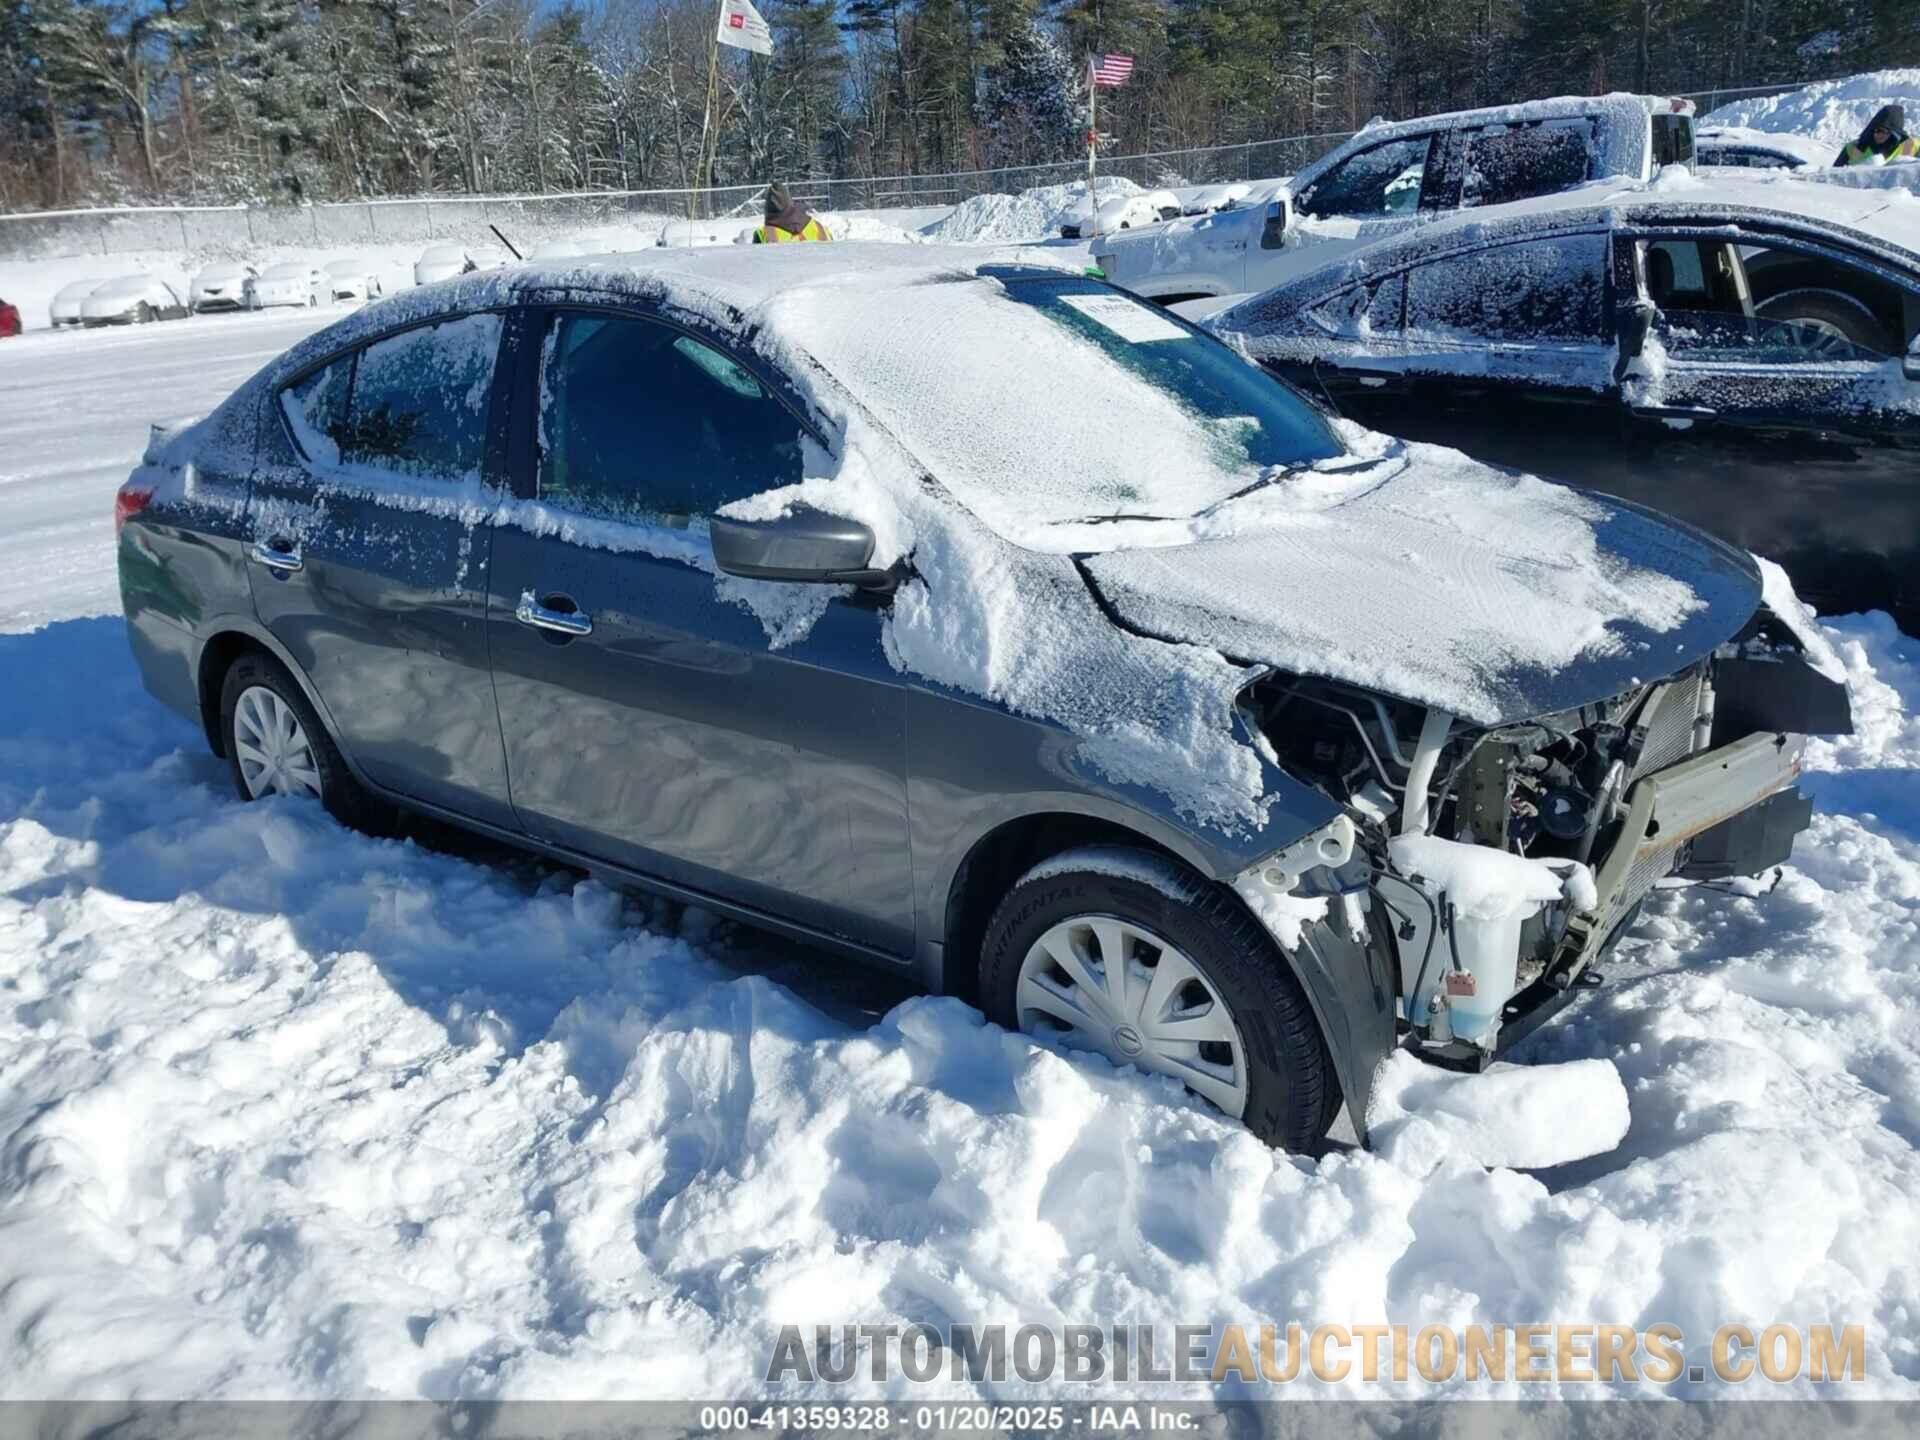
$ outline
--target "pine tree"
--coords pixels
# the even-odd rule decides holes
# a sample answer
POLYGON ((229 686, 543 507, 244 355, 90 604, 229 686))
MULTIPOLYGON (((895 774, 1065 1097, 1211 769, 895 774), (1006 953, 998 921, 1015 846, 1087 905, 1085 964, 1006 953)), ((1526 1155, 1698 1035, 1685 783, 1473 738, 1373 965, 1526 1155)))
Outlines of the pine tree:
POLYGON ((1045 164, 1069 158, 1079 145, 1083 105, 1079 66, 1069 59, 1062 44, 1029 17, 1000 40, 997 58, 988 65, 981 81, 977 113, 983 132, 983 159, 990 168, 1045 164))

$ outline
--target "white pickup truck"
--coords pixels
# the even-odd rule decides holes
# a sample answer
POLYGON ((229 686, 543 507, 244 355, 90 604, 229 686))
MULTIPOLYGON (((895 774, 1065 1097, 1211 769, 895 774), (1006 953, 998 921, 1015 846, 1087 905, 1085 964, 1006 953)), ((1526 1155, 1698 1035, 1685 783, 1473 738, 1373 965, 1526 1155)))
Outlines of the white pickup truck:
POLYGON ((1625 94, 1566 97, 1389 123, 1375 122, 1302 171, 1264 203, 1102 236, 1093 259, 1113 283, 1163 303, 1263 291, 1325 261, 1339 249, 1356 248, 1447 213, 1529 199, 1609 178, 1649 179, 1664 165, 1693 165, 1692 102, 1625 94))

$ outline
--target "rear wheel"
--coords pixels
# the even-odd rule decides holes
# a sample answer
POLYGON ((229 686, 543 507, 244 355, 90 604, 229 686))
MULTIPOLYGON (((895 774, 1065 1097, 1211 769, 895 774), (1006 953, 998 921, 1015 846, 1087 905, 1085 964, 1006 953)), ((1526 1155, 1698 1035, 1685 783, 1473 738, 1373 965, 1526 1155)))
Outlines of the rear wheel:
POLYGON ((137 323, 151 323, 154 318, 154 312, 150 304, 143 302, 138 306, 134 317, 137 323))
POLYGON ((1236 899, 1185 867, 1151 851, 1091 846, 1044 863, 1017 882, 992 916, 983 943, 982 994, 992 1018, 1003 1025, 1173 1078, 1272 1145, 1309 1149, 1325 1135, 1339 1100, 1329 1055, 1305 995, 1271 939, 1236 899))
POLYGON ((353 776, 309 701, 283 665, 269 656, 257 652, 241 656, 229 669, 222 684, 221 709, 222 731, 235 787, 243 801, 278 795, 318 801, 342 823, 365 831, 384 832, 392 827, 392 810, 369 794, 353 776))

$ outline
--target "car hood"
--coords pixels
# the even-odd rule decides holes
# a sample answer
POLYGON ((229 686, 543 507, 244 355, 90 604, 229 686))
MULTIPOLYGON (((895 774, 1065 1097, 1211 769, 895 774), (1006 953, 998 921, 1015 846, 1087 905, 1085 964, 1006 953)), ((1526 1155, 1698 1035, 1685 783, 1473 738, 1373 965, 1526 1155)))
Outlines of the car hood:
POLYGON ((1289 474, 1194 522, 1185 543, 1158 543, 1166 532, 1141 529, 1143 543, 1078 557, 1082 572, 1119 624, 1152 637, 1213 648, 1244 662, 1343 682, 1491 725, 1528 719, 1591 703, 1685 668, 1739 632, 1761 603, 1761 578, 1751 556, 1690 527, 1638 507, 1470 461, 1456 452, 1395 442, 1375 454, 1289 474))

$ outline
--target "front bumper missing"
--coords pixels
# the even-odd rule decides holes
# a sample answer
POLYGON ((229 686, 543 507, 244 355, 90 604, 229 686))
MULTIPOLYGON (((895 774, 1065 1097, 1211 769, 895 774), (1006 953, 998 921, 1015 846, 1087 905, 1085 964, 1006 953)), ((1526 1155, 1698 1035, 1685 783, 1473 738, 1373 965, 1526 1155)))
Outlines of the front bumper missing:
POLYGON ((1790 787, 1801 773, 1803 742, 1796 736, 1763 733, 1749 736, 1643 777, 1626 794, 1626 813, 1614 845, 1596 874, 1597 908, 1574 916, 1548 967, 1545 982, 1556 988, 1568 987, 1599 954, 1649 890, 1675 869, 1686 843, 1790 787))
POLYGON ((1689 842, 1789 789, 1801 772, 1802 742, 1795 735, 1757 734, 1642 776, 1628 789, 1616 836, 1595 878, 1596 905, 1571 917, 1545 971, 1505 1000, 1499 1024, 1477 1044, 1452 1038, 1444 1015, 1407 1014, 1408 996, 1429 964, 1444 965, 1448 947, 1440 922, 1440 896, 1395 874, 1369 871, 1349 821, 1341 818, 1237 876, 1234 885, 1276 942, 1310 999, 1335 1063, 1356 1135, 1365 1144, 1365 1113, 1375 1068, 1394 1048, 1400 1018, 1422 1033, 1435 1020, 1433 1039, 1418 1048, 1423 1057, 1453 1068, 1476 1069, 1544 1023, 1579 991, 1601 983, 1590 969, 1649 889, 1676 868, 1689 842))

